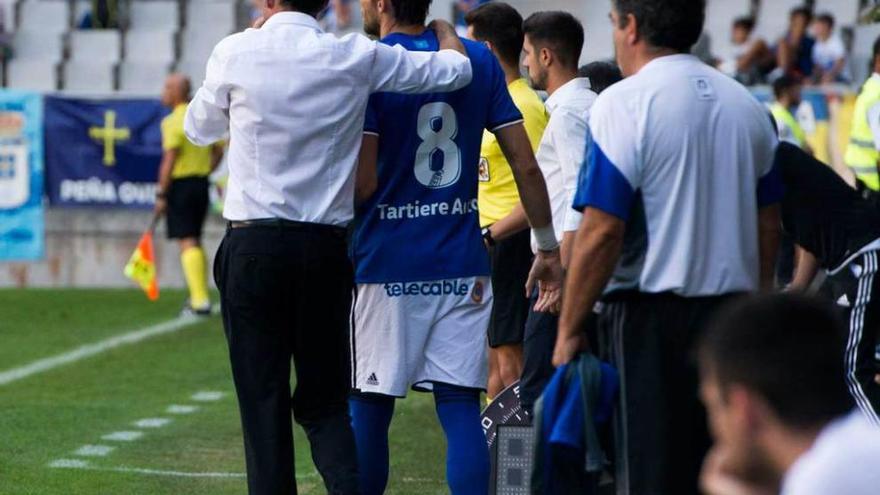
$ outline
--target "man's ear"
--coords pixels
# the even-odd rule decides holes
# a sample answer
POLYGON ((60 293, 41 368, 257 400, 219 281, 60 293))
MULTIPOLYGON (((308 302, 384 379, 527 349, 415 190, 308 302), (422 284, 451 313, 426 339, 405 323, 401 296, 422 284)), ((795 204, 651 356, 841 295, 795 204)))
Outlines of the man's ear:
POLYGON ((543 67, 549 67, 554 61, 554 56, 552 52, 549 48, 545 47, 540 47, 538 55, 538 59, 543 67))
POLYGON ((391 8, 391 4, 390 0, 378 0, 377 3, 377 9, 376 7, 377 12, 381 14, 389 12, 391 8))
POLYGON ((633 13, 626 14, 627 22, 625 29, 626 33, 626 40, 629 45, 634 45, 640 41, 639 28, 637 20, 633 13))

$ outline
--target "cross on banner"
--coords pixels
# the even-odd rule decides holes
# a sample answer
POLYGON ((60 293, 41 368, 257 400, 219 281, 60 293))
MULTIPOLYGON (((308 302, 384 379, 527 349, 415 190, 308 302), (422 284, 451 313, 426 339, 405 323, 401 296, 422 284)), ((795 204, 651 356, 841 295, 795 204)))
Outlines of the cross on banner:
POLYGON ((111 110, 106 110, 104 117, 104 127, 93 127, 89 128, 89 136, 94 140, 102 141, 104 149, 103 162, 105 166, 112 166, 116 164, 115 147, 117 141, 122 141, 130 139, 130 129, 125 127, 116 128, 116 112, 111 110))

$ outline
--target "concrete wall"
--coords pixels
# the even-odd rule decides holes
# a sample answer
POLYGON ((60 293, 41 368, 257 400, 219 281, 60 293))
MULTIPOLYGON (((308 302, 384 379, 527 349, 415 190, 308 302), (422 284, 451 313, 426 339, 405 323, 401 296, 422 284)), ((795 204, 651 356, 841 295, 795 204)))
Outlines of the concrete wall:
MULTIPOLYGON (((148 211, 93 209, 47 209, 46 214, 46 255, 44 260, 31 263, 14 262, 0 263, 0 287, 135 287, 134 283, 123 275, 123 269, 134 249, 143 231, 147 228, 152 214, 148 211)), ((178 247, 166 239, 164 225, 160 225, 154 237, 160 288, 184 287, 184 281, 180 268, 178 247)), ((219 216, 211 215, 205 229, 204 243, 210 264, 224 232, 225 227, 219 216)))

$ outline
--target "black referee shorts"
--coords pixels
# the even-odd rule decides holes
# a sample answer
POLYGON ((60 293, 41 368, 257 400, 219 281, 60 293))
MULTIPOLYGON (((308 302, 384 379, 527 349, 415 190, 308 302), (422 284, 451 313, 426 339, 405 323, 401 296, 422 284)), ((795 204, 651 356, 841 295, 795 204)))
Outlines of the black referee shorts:
POLYGON ((166 213, 167 235, 168 239, 200 238, 205 220, 209 202, 209 182, 207 177, 187 177, 172 180, 167 195, 168 204, 166 213))
POLYGON ((529 307, 529 300, 525 294, 525 287, 532 262, 531 239, 530 230, 528 229, 498 243, 490 250, 491 270, 491 277, 493 289, 493 304, 488 333, 489 347, 495 348, 503 345, 522 344, 529 307))

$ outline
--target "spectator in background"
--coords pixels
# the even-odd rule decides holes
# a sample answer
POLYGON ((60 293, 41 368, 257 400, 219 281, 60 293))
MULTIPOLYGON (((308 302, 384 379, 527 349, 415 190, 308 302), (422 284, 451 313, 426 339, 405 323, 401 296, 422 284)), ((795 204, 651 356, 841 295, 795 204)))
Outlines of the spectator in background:
POLYGON ((622 74, 618 66, 614 63, 602 61, 593 62, 581 67, 578 71, 578 77, 587 78, 590 82, 591 90, 600 95, 607 88, 623 79, 622 74))
MULTIPOLYGON (((519 380, 523 369, 523 338, 525 325, 529 310, 529 299, 523 292, 532 260, 530 229, 520 199, 512 170, 494 133, 485 130, 483 135, 480 153, 478 207, 483 237, 490 254, 493 295, 493 305, 488 334, 489 348, 489 377, 486 399, 490 401, 506 388, 519 380)), ((520 74, 520 58, 523 46, 523 19, 514 7, 502 2, 490 2, 470 11, 465 17, 469 38, 485 43, 497 58, 504 73, 508 90, 514 103, 521 113, 532 150, 537 150, 549 118, 541 99, 520 74)))
POLYGON ((118 0, 92 0, 90 10, 84 14, 78 26, 79 29, 115 29, 119 28, 119 9, 118 0))
POLYGON ((717 66, 721 71, 735 78, 744 84, 749 85, 760 82, 765 74, 774 63, 772 53, 764 40, 754 36, 755 20, 751 17, 741 17, 734 20, 732 27, 731 36, 734 47, 732 57, 728 60, 719 60, 717 66))
POLYGON ((796 8, 791 11, 788 32, 779 40, 776 49, 778 75, 797 75, 801 77, 809 77, 813 72, 813 49, 815 41, 808 33, 808 29, 813 17, 812 11, 806 6, 796 8))
POLYGON ((851 79, 848 71, 846 48, 841 38, 834 33, 835 19, 831 14, 825 13, 818 16, 813 24, 813 32, 817 40, 812 51, 812 58, 814 65, 814 70, 812 76, 813 81, 820 84, 843 83, 849 83, 851 79))
POLYGON ((711 495, 757 495, 781 493, 785 495, 820 495, 831 494, 864 495, 876 494, 880 485, 880 431, 857 412, 852 412, 852 402, 845 387, 843 363, 844 350, 843 331, 836 316, 829 306, 811 298, 789 294, 743 299, 719 315, 699 347, 702 398, 708 411, 715 444, 704 465, 701 483, 704 493, 711 495))
POLYGON ((806 139, 806 134, 795 116, 796 112, 802 101, 802 82, 797 78, 792 76, 784 75, 773 81, 773 89, 775 101, 770 108, 772 114, 776 122, 780 141, 788 142, 804 149, 813 154, 806 139))

